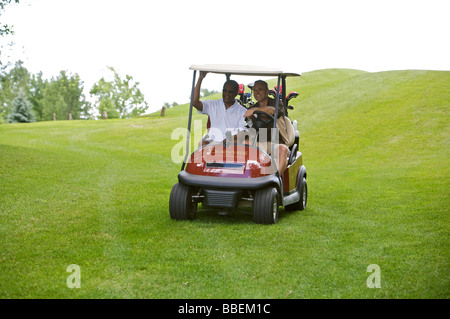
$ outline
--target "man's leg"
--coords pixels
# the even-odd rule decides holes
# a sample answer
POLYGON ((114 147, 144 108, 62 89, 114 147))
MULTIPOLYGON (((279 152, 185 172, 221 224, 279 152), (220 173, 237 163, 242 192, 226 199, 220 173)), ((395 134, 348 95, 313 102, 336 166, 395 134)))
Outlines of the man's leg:
POLYGON ((283 174, 287 166, 287 155, 289 151, 288 147, 287 146, 283 144, 279 144, 278 147, 278 159, 277 164, 280 175, 281 176, 283 176, 283 174))

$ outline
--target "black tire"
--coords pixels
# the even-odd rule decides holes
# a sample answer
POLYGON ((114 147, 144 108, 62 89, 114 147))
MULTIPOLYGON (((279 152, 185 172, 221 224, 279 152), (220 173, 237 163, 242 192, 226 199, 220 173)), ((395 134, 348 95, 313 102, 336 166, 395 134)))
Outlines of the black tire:
POLYGON ((306 209, 307 203, 307 193, 308 195, 307 188, 307 182, 305 177, 303 177, 300 189, 300 202, 299 200, 300 205, 299 210, 303 210, 306 209))
POLYGON ((277 223, 279 215, 279 208, 277 189, 273 187, 269 187, 256 191, 254 199, 253 208, 253 212, 254 222, 260 224, 273 224, 277 223))
POLYGON ((293 204, 285 206, 285 210, 291 211, 298 210, 302 211, 302 210, 306 209, 307 201, 307 185, 306 178, 302 177, 300 181, 299 180, 298 191, 300 196, 300 200, 297 202, 293 204))
POLYGON ((191 189, 187 186, 183 184, 178 183, 173 186, 170 196, 169 203, 170 218, 178 220, 190 220, 194 219, 197 209, 197 203, 192 198, 192 193, 191 189))

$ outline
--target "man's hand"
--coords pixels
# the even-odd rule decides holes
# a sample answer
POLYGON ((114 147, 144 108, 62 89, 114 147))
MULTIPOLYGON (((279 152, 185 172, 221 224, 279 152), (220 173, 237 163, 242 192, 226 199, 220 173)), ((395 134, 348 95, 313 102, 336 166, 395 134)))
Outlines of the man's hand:
POLYGON ((258 110, 269 114, 273 116, 275 113, 275 108, 271 106, 268 106, 264 107, 256 107, 248 109, 244 115, 244 117, 248 118, 253 115, 254 112, 258 110))
POLYGON ((256 109, 257 108, 252 108, 254 109, 248 109, 245 113, 243 117, 247 118, 251 117, 256 109))

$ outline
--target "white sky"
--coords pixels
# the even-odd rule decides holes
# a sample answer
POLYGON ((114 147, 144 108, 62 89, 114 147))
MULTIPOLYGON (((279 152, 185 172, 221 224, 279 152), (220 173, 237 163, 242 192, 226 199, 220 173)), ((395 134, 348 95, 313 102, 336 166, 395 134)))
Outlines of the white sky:
MULTIPOLYGON (((297 72, 304 72, 328 68, 351 68, 373 72, 406 69, 450 70, 450 0, 444 0, 264 0, 227 0, 223 1, 191 0, 165 0, 159 1, 137 0, 21 0, 19 5, 8 5, 0 18, 0 22, 14 25, 15 36, 0 39, 4 44, 12 39, 16 44, 11 60, 22 59, 31 73, 42 71, 46 79, 57 75, 62 70, 79 74, 84 83, 86 95, 94 83, 109 73, 106 66, 112 66, 122 75, 128 74, 138 81, 152 112, 160 108, 164 102, 186 103, 189 99, 192 81, 191 64, 219 63, 261 65, 297 72)), ((209 75, 204 82, 204 87, 220 91, 225 76, 209 75)), ((246 79, 239 82, 246 84, 250 82, 246 79)))

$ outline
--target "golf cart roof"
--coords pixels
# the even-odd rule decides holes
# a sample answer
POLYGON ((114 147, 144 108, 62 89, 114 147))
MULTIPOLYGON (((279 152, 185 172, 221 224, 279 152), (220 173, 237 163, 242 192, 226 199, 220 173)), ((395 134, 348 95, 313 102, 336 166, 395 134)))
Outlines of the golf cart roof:
POLYGON ((277 76, 281 75, 286 76, 301 76, 301 73, 284 72, 283 70, 275 68, 271 68, 259 66, 236 65, 222 64, 205 64, 203 65, 191 65, 189 69, 191 70, 204 71, 212 73, 225 74, 245 75, 256 76, 277 76))

